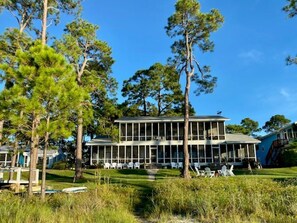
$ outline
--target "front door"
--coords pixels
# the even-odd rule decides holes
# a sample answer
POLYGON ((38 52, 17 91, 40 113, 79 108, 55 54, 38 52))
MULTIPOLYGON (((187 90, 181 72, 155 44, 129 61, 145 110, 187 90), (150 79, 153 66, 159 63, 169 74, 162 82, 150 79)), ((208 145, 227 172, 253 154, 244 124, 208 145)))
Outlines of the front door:
POLYGON ((157 147, 151 147, 150 150, 151 155, 150 153, 151 156, 151 163, 157 163, 157 147))

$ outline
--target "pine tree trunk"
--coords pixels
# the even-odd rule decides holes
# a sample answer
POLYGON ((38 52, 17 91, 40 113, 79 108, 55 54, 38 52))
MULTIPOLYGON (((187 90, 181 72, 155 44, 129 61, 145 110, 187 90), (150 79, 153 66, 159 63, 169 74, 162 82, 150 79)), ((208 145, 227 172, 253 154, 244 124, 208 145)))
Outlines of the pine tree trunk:
MULTIPOLYGON (((16 166, 16 160, 18 149, 18 141, 19 140, 15 139, 13 151, 13 154, 11 160, 11 165, 10 167, 12 168, 16 166)), ((9 176, 9 180, 12 180, 13 178, 13 172, 10 172, 9 176)))
POLYGON ((3 133, 4 120, 0 120, 0 147, 2 145, 3 133))
POLYGON ((82 170, 82 147, 83 129, 83 124, 82 111, 80 111, 79 118, 78 117, 77 134, 76 152, 75 170, 74 183, 77 179, 81 179, 83 177, 82 170))
MULTIPOLYGON (((49 132, 47 132, 46 131, 45 140, 45 144, 43 152, 43 156, 42 171, 42 176, 41 193, 41 198, 44 202, 45 198, 46 184, 46 172, 47 156, 47 152, 49 145, 49 132)), ((48 116, 47 121, 47 131, 48 131, 49 127, 50 118, 48 116)))
POLYGON ((30 156, 29 175, 29 180, 28 191, 28 195, 31 196, 33 195, 33 191, 32 189, 33 185, 33 181, 39 179, 35 179, 36 177, 36 167, 39 141, 39 136, 37 133, 37 128, 39 124, 39 116, 36 116, 33 121, 31 133, 31 147, 30 156))
POLYGON ((45 46, 46 44, 46 38, 47 22, 47 18, 48 4, 48 0, 44 0, 43 3, 43 11, 42 26, 42 38, 41 36, 42 40, 41 38, 42 42, 42 46, 45 46))
POLYGON ((191 77, 190 73, 187 73, 186 80, 185 94, 184 103, 185 103, 184 108, 184 128, 183 145, 184 157, 183 168, 183 172, 182 176, 187 179, 190 178, 189 167, 189 160, 188 143, 188 139, 189 113, 189 99, 190 85, 191 77))

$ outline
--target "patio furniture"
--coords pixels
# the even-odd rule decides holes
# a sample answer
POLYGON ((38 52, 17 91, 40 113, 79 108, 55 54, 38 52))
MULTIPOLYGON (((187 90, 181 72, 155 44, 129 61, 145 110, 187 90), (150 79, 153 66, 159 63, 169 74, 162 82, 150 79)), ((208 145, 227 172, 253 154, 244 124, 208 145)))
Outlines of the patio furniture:
POLYGON ((127 166, 128 169, 133 169, 134 165, 133 166, 133 162, 129 162, 127 166))
POLYGON ((178 168, 177 163, 173 162, 171 162, 171 167, 172 169, 176 168, 177 169, 178 168))
POLYGON ((227 168, 224 164, 221 169, 222 170, 218 170, 219 176, 227 176, 227 168))
POLYGON ((215 176, 215 171, 210 171, 212 170, 208 167, 206 167, 205 170, 205 177, 210 177, 211 178, 215 176))
POLYGON ((200 164, 198 162, 194 162, 194 167, 197 167, 199 169, 200 168, 200 164))
POLYGON ((112 163, 110 167, 112 169, 116 169, 117 167, 117 163, 112 163))
POLYGON ((195 172, 196 170, 196 175, 197 177, 204 176, 205 176, 205 171, 204 170, 200 170, 195 166, 194 165, 195 172))
POLYGON ((180 162, 177 164, 179 169, 182 169, 183 167, 183 162, 180 162))
POLYGON ((123 164, 122 163, 118 163, 117 165, 117 169, 123 169, 123 164))
POLYGON ((104 163, 104 169, 110 169, 110 165, 111 167, 110 163, 104 163))
POLYGON ((233 170, 234 166, 232 164, 230 168, 231 169, 227 169, 227 176, 235 176, 235 173, 234 175, 233 170))
POLYGON ((135 162, 134 165, 135 170, 136 169, 140 169, 140 163, 139 162, 135 162))

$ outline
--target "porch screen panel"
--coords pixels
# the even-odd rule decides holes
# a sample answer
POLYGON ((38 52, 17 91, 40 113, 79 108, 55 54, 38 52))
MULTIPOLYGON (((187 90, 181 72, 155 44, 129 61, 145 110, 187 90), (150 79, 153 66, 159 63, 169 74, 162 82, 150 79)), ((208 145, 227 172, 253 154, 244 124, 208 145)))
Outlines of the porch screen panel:
POLYGON ((192 145, 192 159, 193 163, 198 162, 198 151, 197 153, 198 146, 196 145, 192 145))
POLYGON ((158 123, 152 123, 153 128, 152 126, 153 131, 152 136, 153 134, 153 139, 158 139, 159 134, 158 131, 158 123))
POLYGON ((171 123, 166 123, 166 138, 167 140, 171 140, 171 123))
POLYGON ((106 146, 106 162, 112 163, 111 162, 111 146, 106 146))
POLYGON ((140 123, 140 141, 145 141, 145 123, 140 123))
POLYGON ((138 162, 138 146, 133 146, 133 162, 138 162))
POLYGON ((131 146, 126 146, 126 162, 129 163, 127 162, 132 162, 132 155, 131 150, 131 146))
POLYGON ((104 146, 99 146, 99 162, 104 162, 104 146))
POLYGON ((172 155, 172 162, 177 162, 177 146, 176 145, 172 145, 171 147, 172 155))
POLYGON ((139 161, 140 163, 144 163, 145 161, 145 146, 140 146, 139 149, 140 150, 139 153, 140 154, 139 161))
POLYGON ((225 138, 225 133, 224 122, 220 122, 218 123, 219 131, 219 138, 220 140, 224 140, 225 138))
POLYGON ((234 162, 235 161, 234 158, 233 144, 229 144, 227 147, 228 151, 228 162, 234 162))
POLYGON ((219 136, 218 138, 218 123, 216 122, 212 122, 212 130, 211 128, 212 132, 212 139, 214 140, 218 140, 219 136))
POLYGON ((199 131, 198 129, 199 133, 199 140, 204 140, 205 138, 205 136, 204 131, 205 133, 204 126, 204 122, 199 122, 199 131))
POLYGON ((112 160, 113 162, 117 162, 118 160, 117 161, 118 157, 118 146, 112 146, 112 160))
POLYGON ((240 144, 235 144, 234 147, 235 162, 241 162, 244 157, 245 157, 244 153, 244 149, 242 148, 241 148, 240 144))
POLYGON ((243 154, 242 158, 248 158, 249 153, 248 152, 248 144, 241 144, 242 150, 243 150, 243 154))
POLYGON ((249 156, 250 157, 255 158, 256 157, 255 153, 254 146, 253 144, 248 144, 249 156))
POLYGON ((198 123, 196 122, 192 122, 192 140, 198 140, 198 123))
POLYGON ((132 123, 128 123, 127 126, 127 141, 132 141, 132 123))
POLYGON ((121 141, 126 141, 126 125, 124 124, 120 124, 121 128, 120 126, 121 134, 121 141))
POLYGON ((165 124, 166 123, 159 123, 159 135, 161 138, 162 140, 165 136, 165 126, 164 128, 165 124))
POLYGON ((178 140, 178 128, 177 130, 178 126, 177 123, 173 122, 175 123, 172 123, 172 139, 174 140, 178 140))
POLYGON ((199 154, 199 162, 201 163, 205 163, 206 161, 205 146, 203 145, 199 145, 199 149, 198 154, 199 152, 198 156, 199 154))
POLYGON ((170 147, 171 146, 167 145, 165 147, 165 163, 170 163, 171 162, 170 155, 170 147))
POLYGON ((152 140, 152 124, 150 123, 146 123, 146 140, 148 141, 152 140))
POLYGON ((139 141, 139 124, 137 123, 132 124, 134 125, 133 128, 134 126, 133 131, 133 140, 135 141, 139 141))
POLYGON ((158 146, 158 163, 164 163, 164 153, 163 146, 158 146))
POLYGON ((98 158, 97 160, 99 153, 98 155, 98 151, 97 148, 99 147, 92 146, 92 155, 91 153, 92 159, 92 165, 98 164, 99 160, 98 162, 98 158))
MULTIPOLYGON (((180 123, 179 124, 179 140, 183 140, 184 130, 184 123, 182 122, 180 123)), ((190 126, 189 127, 190 129, 190 126)))
MULTIPOLYGON (((183 150, 183 146, 182 145, 178 145, 178 162, 182 162, 184 158, 183 154, 184 154, 183 150)), ((189 147, 188 148, 189 150, 189 147)))
POLYGON ((206 145, 206 162, 210 163, 211 161, 212 163, 212 156, 211 145, 206 145))
POLYGON ((221 146, 220 144, 221 156, 221 161, 222 163, 226 163, 228 160, 226 146, 227 145, 223 144, 221 146))
POLYGON ((211 139, 211 127, 210 122, 205 122, 205 127, 206 139, 211 139))
POLYGON ((146 146, 146 163, 150 163, 150 146, 146 146))
POLYGON ((119 149, 119 162, 121 163, 125 163, 126 162, 125 159, 125 147, 124 146, 120 146, 119 149))

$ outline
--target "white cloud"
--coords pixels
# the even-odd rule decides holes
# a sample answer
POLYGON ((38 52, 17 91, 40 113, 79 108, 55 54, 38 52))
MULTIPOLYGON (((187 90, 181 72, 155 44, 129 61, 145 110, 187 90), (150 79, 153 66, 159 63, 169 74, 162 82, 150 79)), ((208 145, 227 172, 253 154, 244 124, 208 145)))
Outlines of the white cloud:
POLYGON ((260 51, 253 49, 250 50, 245 52, 241 52, 238 56, 240 58, 241 58, 246 62, 254 62, 259 63, 257 62, 262 62, 263 58, 263 53, 260 51))
POLYGON ((285 89, 281 89, 280 92, 281 95, 287 99, 290 99, 291 96, 289 92, 285 89))

